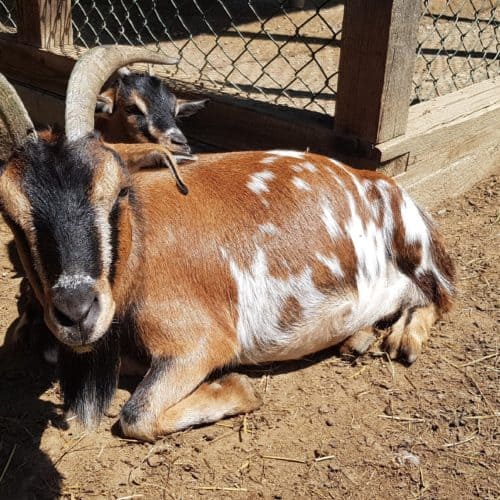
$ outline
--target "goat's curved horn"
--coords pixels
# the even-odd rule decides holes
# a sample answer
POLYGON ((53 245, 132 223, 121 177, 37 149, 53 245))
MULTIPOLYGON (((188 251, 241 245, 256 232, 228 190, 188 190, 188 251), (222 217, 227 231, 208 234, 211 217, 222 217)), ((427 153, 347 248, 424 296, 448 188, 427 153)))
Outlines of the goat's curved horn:
POLYGON ((105 82, 114 72, 123 66, 138 62, 165 64, 177 64, 180 60, 153 52, 143 47, 119 46, 100 46, 89 50, 77 61, 69 79, 66 100, 65 123, 66 135, 69 140, 75 140, 94 130, 94 114, 97 95, 105 82))
POLYGON ((0 132, 0 158, 4 159, 9 156, 11 151, 22 144, 29 136, 34 136, 34 127, 32 122, 24 105, 13 87, 0 72, 0 128, 5 129, 0 132))

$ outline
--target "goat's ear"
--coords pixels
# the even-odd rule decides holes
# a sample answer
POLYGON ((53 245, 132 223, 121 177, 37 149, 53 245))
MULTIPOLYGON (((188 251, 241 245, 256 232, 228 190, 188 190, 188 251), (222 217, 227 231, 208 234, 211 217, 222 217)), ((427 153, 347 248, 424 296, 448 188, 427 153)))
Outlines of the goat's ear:
POLYGON ((188 188, 184 183, 178 171, 176 159, 168 149, 160 145, 149 143, 121 144, 119 143, 111 144, 106 142, 106 146, 115 151, 120 156, 130 173, 134 173, 141 169, 163 167, 169 168, 180 192, 185 195, 188 194, 188 188))
POLYGON ((97 100, 96 104, 95 113, 106 114, 110 115, 113 113, 116 95, 116 86, 113 85, 111 88, 107 89, 97 96, 97 100))
POLYGON ((190 100, 177 99, 176 108, 176 117, 185 117, 193 115, 199 111, 204 108, 209 99, 198 100, 188 101, 190 100))

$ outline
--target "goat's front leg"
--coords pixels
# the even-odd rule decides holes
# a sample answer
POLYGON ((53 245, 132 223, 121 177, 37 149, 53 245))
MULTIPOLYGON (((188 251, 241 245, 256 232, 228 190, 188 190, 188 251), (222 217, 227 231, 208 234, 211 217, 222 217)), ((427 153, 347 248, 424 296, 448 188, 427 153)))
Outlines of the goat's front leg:
POLYGON ((120 420, 122 431, 126 436, 141 440, 152 441, 163 433, 160 418, 167 410, 190 395, 214 370, 224 367, 234 360, 238 350, 235 332, 219 329, 208 317, 203 315, 201 325, 192 324, 190 335, 187 335, 184 329, 176 330, 174 325, 170 325, 168 338, 155 328, 155 324, 143 325, 150 327, 147 339, 150 344, 149 350, 152 354, 151 366, 131 397, 122 410, 120 420))
POLYGON ((158 424, 159 435, 164 435, 185 429, 192 426, 211 423, 226 417, 253 411, 261 405, 261 399, 256 395, 248 377, 241 374, 231 373, 217 380, 203 383, 192 393, 174 406, 166 410, 160 417, 158 424))
POLYGON ((121 411, 120 423, 123 434, 127 437, 147 441, 154 441, 160 433, 158 427, 158 419, 163 412, 187 396, 209 375, 212 370, 202 364, 189 363, 187 359, 163 358, 153 358, 149 369, 143 379, 121 411))

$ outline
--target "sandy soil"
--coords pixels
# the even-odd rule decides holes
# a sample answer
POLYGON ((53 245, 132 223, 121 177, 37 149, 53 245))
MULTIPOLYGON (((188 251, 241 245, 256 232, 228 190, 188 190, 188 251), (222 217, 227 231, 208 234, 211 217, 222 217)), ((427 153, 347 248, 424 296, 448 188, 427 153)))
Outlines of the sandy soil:
MULTIPOLYGON (((411 368, 389 362, 376 345, 369 354, 352 363, 339 358, 334 349, 306 361, 252 370, 253 382, 264 398, 264 405, 254 413, 167 437, 153 445, 130 442, 114 437, 110 430, 134 380, 124 380, 112 409, 96 433, 83 433, 78 429, 65 429, 61 418, 57 385, 51 369, 32 354, 3 346, 0 350, 0 499, 58 498, 326 498, 499 498, 499 466, 499 314, 499 229, 498 178, 488 178, 462 197, 446 202, 434 213, 458 267, 460 292, 454 311, 436 326, 429 348, 411 368)), ((15 298, 19 281, 4 247, 11 239, 3 223, 0 227, 2 245, 0 287, 0 344, 17 315, 15 298)))

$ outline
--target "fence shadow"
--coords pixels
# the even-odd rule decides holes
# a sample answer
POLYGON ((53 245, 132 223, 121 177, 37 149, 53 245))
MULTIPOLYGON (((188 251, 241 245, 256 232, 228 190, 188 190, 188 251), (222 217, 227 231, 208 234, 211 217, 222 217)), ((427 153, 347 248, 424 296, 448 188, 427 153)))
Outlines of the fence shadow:
MULTIPOLYGON (((0 498, 17 500, 46 499, 59 498, 62 478, 49 457, 40 448, 41 436, 48 425, 59 425, 60 418, 56 412, 57 408, 54 404, 40 399, 41 395, 51 386, 55 379, 54 369, 44 363, 35 355, 22 348, 3 345, 0 350, 0 498)), ((14 321, 9 330, 15 327, 14 321)))
MULTIPOLYGON (((48 425, 64 427, 63 421, 57 412, 59 407, 48 401, 39 399, 52 385, 56 379, 55 369, 40 359, 40 349, 34 349, 30 339, 20 342, 13 342, 14 331, 19 319, 15 319, 6 331, 4 343, 0 348, 0 499, 7 500, 53 499, 59 497, 62 478, 49 457, 40 448, 41 437, 48 425)), ((9 260, 18 277, 23 275, 22 268, 13 240, 4 245, 9 260)))

